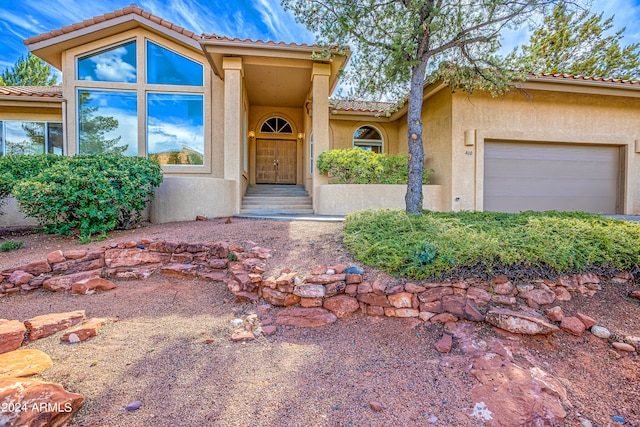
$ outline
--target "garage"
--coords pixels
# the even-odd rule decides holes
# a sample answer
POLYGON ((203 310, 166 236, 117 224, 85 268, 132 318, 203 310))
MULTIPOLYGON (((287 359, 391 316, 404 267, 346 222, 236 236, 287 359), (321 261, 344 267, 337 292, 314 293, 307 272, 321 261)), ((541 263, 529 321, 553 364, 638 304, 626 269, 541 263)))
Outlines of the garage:
POLYGON ((561 211, 582 211, 596 213, 616 214, 620 211, 619 207, 621 183, 621 147, 600 145, 561 144, 502 141, 491 141, 484 144, 484 193, 483 198, 485 211, 509 212, 554 210, 561 211))

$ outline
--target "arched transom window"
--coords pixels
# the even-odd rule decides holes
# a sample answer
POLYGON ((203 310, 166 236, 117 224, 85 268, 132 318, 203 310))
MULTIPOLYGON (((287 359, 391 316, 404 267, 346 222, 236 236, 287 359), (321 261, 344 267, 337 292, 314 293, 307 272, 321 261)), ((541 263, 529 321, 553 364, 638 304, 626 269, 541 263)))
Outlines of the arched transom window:
POLYGON ((261 127, 260 132, 263 133, 279 133, 292 134, 293 130, 291 126, 288 121, 280 117, 275 116, 269 119, 264 122, 261 127))
POLYGON ((383 139, 381 133, 375 128, 371 126, 366 125, 362 126, 355 131, 353 137, 353 147, 373 151, 377 153, 383 153, 383 139))

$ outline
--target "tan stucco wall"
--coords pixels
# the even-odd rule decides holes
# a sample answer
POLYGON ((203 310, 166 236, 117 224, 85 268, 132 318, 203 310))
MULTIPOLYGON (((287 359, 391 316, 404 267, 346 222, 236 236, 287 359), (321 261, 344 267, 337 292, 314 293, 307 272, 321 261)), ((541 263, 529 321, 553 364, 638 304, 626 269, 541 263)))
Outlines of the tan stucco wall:
POLYGON ((515 91, 501 98, 493 98, 486 94, 477 93, 470 97, 463 94, 453 94, 451 153, 452 161, 451 196, 454 201, 450 206, 454 210, 482 210, 484 167, 484 140, 530 141, 556 143, 604 144, 625 147, 624 154, 626 163, 624 185, 626 190, 623 196, 624 214, 640 214, 640 155, 634 152, 635 140, 640 139, 640 98, 537 90, 527 89, 529 98, 515 91), (474 132, 476 136, 474 146, 465 145, 465 132, 474 132), (459 202, 455 202, 456 197, 460 198, 459 202))
POLYGON ((150 218, 152 223, 164 223, 178 221, 194 220, 199 215, 209 217, 231 216, 235 214, 235 204, 237 200, 237 183, 234 181, 215 178, 189 177, 174 177, 165 177, 163 182, 156 192, 150 208, 150 218))
POLYGON ((39 223, 33 218, 26 217, 18 205, 16 200, 12 197, 9 197, 0 207, 0 223, 0 227, 36 226, 39 223))
MULTIPOLYGON (((329 184, 318 187, 318 201, 316 213, 323 215, 345 215, 357 210, 384 208, 405 208, 406 185, 359 184, 329 184)), ((443 210, 442 201, 442 186, 436 185, 425 185, 423 189, 424 198, 423 207, 429 210, 439 211, 443 210)))

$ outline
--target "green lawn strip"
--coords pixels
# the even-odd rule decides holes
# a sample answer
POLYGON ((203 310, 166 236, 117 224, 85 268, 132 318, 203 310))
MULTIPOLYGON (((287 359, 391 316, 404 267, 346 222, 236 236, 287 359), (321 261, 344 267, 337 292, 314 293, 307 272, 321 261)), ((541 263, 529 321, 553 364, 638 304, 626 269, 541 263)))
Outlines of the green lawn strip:
POLYGON ((345 226, 345 244, 357 260, 395 275, 420 279, 441 278, 464 271, 473 271, 488 274, 495 272, 542 272, 549 276, 595 269, 609 272, 638 269, 640 262, 640 224, 579 212, 528 212, 517 214, 478 212, 443 213, 425 211, 421 217, 409 216, 400 210, 385 209, 358 211, 347 216, 345 226))

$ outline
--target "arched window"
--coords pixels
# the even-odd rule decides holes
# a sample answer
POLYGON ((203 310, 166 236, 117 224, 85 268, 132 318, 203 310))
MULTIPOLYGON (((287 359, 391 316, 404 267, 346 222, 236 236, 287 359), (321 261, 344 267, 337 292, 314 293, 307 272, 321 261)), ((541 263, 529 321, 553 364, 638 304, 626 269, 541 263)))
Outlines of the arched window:
POLYGON ((383 153, 383 140, 380 132, 374 127, 367 125, 362 126, 355 131, 353 137, 353 147, 356 148, 356 147, 378 153, 383 153))
POLYGON ((291 125, 284 119, 278 116, 267 119, 262 125, 260 129, 260 133, 279 133, 292 134, 293 132, 291 125))

